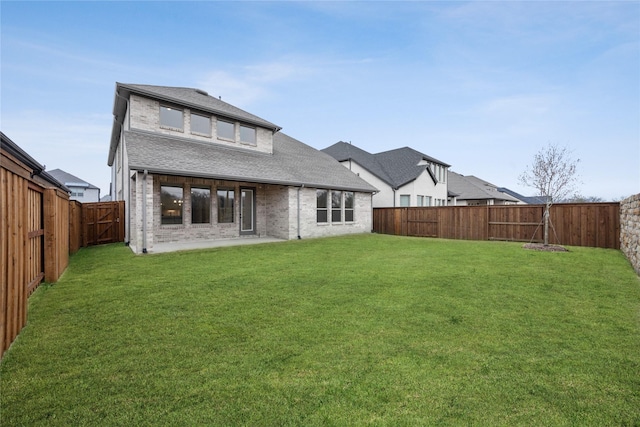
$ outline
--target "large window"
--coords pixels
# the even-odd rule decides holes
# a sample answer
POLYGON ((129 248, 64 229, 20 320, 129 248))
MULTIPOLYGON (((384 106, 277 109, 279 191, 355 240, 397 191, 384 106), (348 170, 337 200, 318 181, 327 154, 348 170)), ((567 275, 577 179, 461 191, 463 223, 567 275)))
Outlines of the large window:
POLYGON ((192 224, 206 224, 210 223, 211 205, 211 196, 209 188, 201 188, 191 187, 191 220, 192 224))
POLYGON ((243 143, 247 144, 256 145, 256 130, 255 128, 242 125, 240 125, 240 141, 243 143))
POLYGON ((182 224, 183 222, 182 218, 183 214, 183 187, 167 186, 162 185, 161 188, 161 224, 182 224))
POLYGON ((332 210, 331 221, 335 223, 336 222, 342 222, 342 192, 338 191, 332 191, 331 204, 332 202, 332 210))
POLYGON ((234 223, 234 213, 235 191, 232 189, 220 189, 217 191, 218 203, 218 223, 234 223))
POLYGON ((409 207, 410 205, 410 195, 400 195, 400 206, 403 207, 409 207))
POLYGON ((211 119, 210 117, 192 113, 191 116, 191 132, 208 136, 211 136, 211 119))
POLYGON ((235 140, 235 127, 234 123, 229 122, 222 120, 217 120, 217 134, 218 138, 231 140, 235 140))
POLYGON ((160 109, 160 126, 167 127, 180 130, 183 130, 183 111, 179 109, 169 107, 161 106, 160 109))
POLYGON ((354 193, 352 192, 345 192, 344 195, 345 217, 345 221, 348 222, 353 222, 354 220, 354 206, 355 202, 354 197, 354 193))
POLYGON ((324 223, 328 222, 328 190, 316 189, 317 207, 317 223, 324 223))

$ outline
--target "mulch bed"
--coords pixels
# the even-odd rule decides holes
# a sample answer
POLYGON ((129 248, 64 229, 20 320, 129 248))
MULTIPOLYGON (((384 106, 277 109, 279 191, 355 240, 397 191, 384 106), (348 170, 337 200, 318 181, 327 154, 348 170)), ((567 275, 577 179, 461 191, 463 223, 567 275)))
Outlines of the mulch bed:
POLYGON ((550 245, 544 246, 544 244, 540 243, 528 243, 523 246, 523 248, 528 249, 540 251, 555 252, 567 252, 569 251, 565 248, 561 246, 557 245, 550 245))

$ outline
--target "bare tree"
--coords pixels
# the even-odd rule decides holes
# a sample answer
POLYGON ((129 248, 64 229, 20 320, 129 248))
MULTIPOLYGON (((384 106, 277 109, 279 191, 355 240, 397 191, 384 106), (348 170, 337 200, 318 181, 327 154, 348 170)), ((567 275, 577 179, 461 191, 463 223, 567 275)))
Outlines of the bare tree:
POLYGON ((550 144, 538 152, 534 157, 533 162, 519 178, 520 182, 526 186, 534 188, 537 190, 539 196, 545 200, 544 225, 544 245, 548 247, 549 233, 549 211, 552 204, 561 200, 568 196, 574 189, 577 182, 577 165, 580 159, 573 159, 570 152, 567 148, 559 146, 555 144, 550 144))

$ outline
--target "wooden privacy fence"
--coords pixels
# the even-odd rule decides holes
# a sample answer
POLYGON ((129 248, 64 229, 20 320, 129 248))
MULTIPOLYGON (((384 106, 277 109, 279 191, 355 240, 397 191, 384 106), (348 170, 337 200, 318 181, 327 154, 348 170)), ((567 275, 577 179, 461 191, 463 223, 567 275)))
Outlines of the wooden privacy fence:
MULTIPOLYGON (((373 225, 374 232, 397 235, 474 240, 498 240, 532 242, 543 242, 543 229, 542 220, 545 207, 541 205, 489 205, 484 206, 415 207, 391 208, 374 208, 373 225)), ((620 211, 619 203, 581 203, 579 204, 555 204, 550 209, 551 228, 549 234, 549 243, 576 246, 584 246, 620 249, 620 211)))
POLYGON ((0 359, 27 322, 28 297, 42 281, 56 282, 69 264, 69 253, 75 253, 81 246, 124 241, 124 202, 93 203, 83 204, 69 200, 68 189, 45 171, 44 167, 26 153, 1 131, 0 165, 0 359))

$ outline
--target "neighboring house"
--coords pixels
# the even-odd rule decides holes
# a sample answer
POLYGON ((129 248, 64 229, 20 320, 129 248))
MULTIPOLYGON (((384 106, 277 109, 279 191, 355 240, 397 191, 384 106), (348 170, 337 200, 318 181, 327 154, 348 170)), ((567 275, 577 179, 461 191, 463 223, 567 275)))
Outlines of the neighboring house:
POLYGON ((114 200, 125 200, 127 220, 126 239, 134 252, 152 252, 155 244, 259 236, 290 239, 368 232, 372 230, 372 195, 377 189, 344 168, 331 157, 281 132, 279 126, 233 106, 198 89, 117 83, 113 108, 114 122, 107 164, 112 167, 112 183, 111 194, 114 200))
POLYGON ((449 205, 466 206, 504 205, 525 203, 520 200, 506 193, 499 191, 495 185, 471 175, 465 176, 449 170, 449 205))
POLYGON ((351 144, 343 142, 339 142, 322 150, 336 159, 344 166, 380 190, 373 196, 373 207, 419 206, 443 206, 447 204, 448 191, 447 186, 447 177, 449 165, 408 147, 401 148, 375 154, 370 153, 351 144))
POLYGON ((505 193, 514 197, 526 204, 545 204, 547 197, 545 196, 524 196, 514 191, 504 187, 500 187, 496 189, 501 192, 505 193))
POLYGON ((79 178, 60 169, 55 169, 47 172, 58 181, 64 184, 70 191, 70 199, 85 203, 88 202, 96 202, 100 201, 100 189, 97 187, 79 178))

